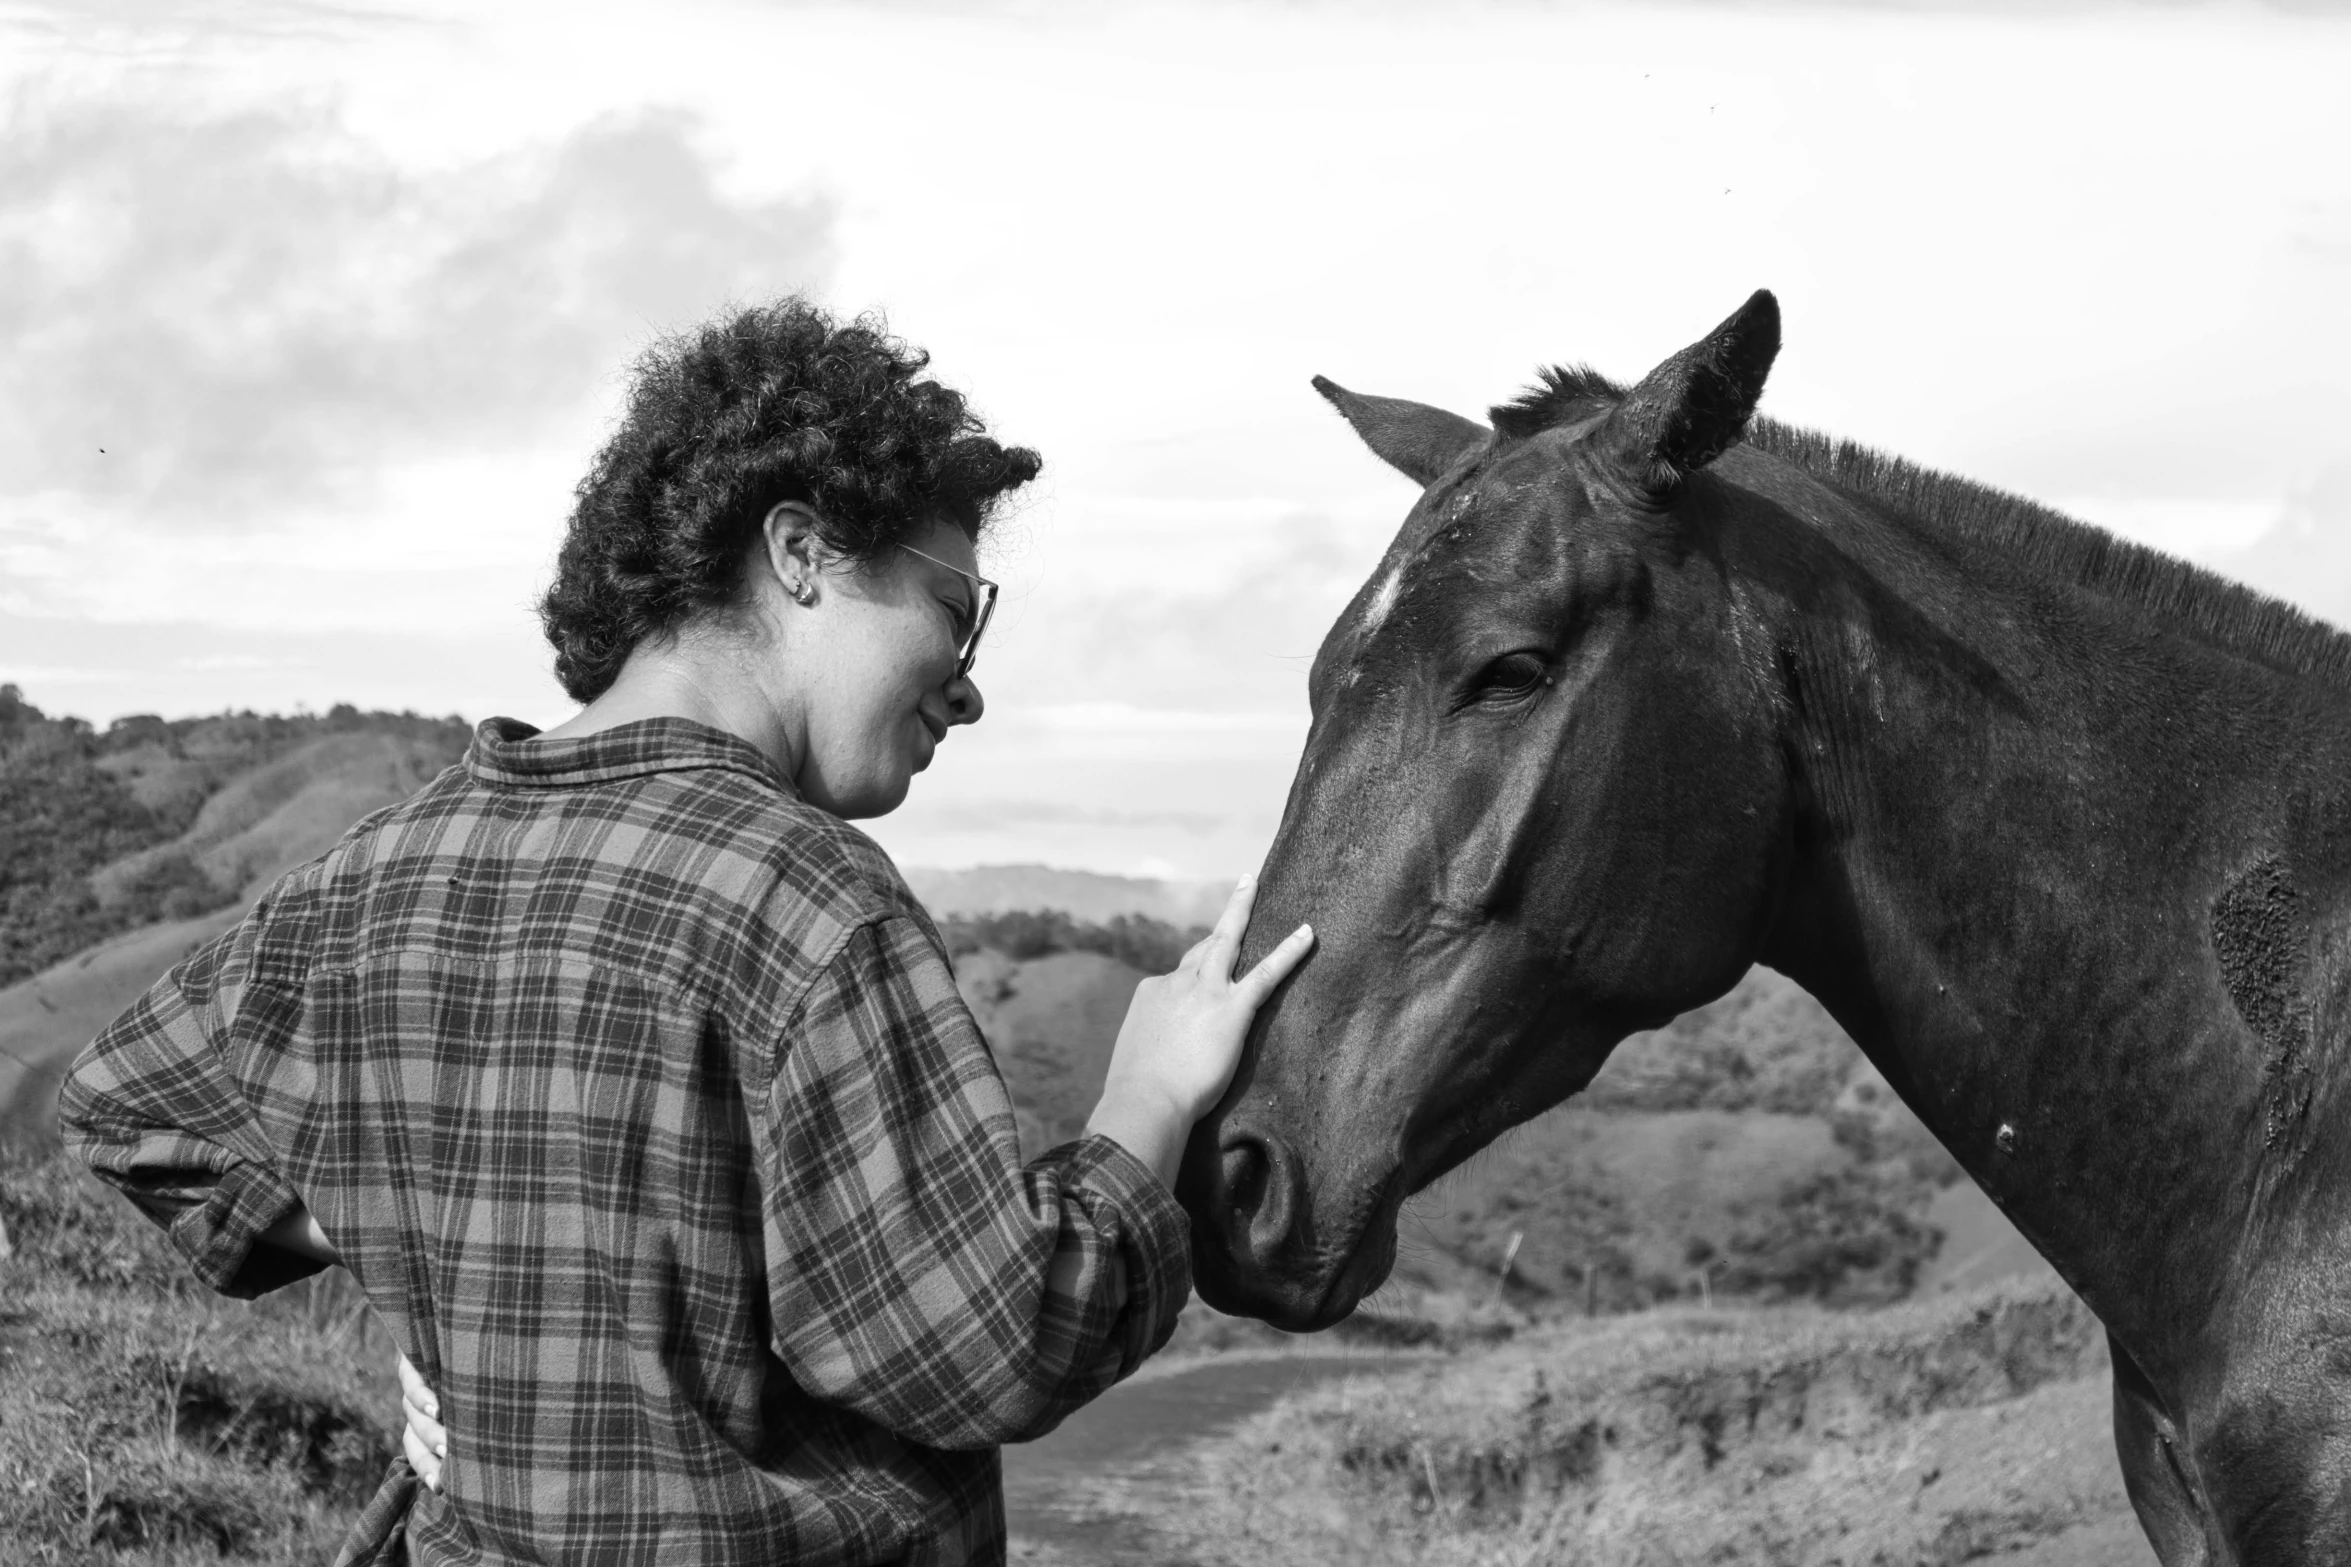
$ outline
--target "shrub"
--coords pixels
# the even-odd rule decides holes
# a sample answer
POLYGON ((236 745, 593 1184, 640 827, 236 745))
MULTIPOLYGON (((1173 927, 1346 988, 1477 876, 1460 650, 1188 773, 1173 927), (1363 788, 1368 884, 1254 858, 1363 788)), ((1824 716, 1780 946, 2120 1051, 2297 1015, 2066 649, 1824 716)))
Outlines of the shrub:
POLYGON ((1088 923, 1057 909, 949 916, 937 922, 951 955, 959 957, 986 948, 1021 962, 1063 952, 1090 952, 1110 957, 1152 976, 1171 972, 1186 951, 1208 933, 1205 927, 1178 928, 1144 915, 1119 915, 1104 924, 1088 923))
MULTIPOLYGON (((1820 1173, 1790 1189, 1777 1203, 1752 1210, 1728 1240, 1712 1278, 1726 1291, 1775 1299, 1811 1299, 1833 1304, 1882 1303, 1905 1298, 1941 1241, 1941 1233, 1918 1217, 1928 1192, 1916 1183, 1863 1165, 1820 1173)), ((1717 1261, 1710 1248, 1690 1260, 1701 1266, 1717 1261)))

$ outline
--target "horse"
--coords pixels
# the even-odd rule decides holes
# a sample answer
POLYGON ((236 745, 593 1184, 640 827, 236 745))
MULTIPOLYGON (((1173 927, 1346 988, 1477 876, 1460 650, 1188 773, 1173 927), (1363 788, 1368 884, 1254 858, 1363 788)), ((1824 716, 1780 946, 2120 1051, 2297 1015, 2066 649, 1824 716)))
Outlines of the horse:
POLYGON ((1582 1089, 1617 1042, 1721 995, 1758 962, 1806 987, 2107 1328, 2114 1371, 2114 1429, 2129 1496, 2163 1563, 2351 1562, 2351 638, 2247 589, 2007 494, 1754 414, 1781 337, 1777 301, 1766 291, 1628 389, 1585 368, 1555 368, 1489 421, 1314 381, 1375 454, 1423 488, 1383 558, 1323 641, 1309 674, 1310 729, 1259 889, 1243 963, 1310 918, 1319 944, 1257 1017, 1231 1091, 1192 1134, 1179 1179, 1203 1299, 1295 1331, 1330 1326, 1386 1276, 1402 1201, 1502 1133, 1582 1089))

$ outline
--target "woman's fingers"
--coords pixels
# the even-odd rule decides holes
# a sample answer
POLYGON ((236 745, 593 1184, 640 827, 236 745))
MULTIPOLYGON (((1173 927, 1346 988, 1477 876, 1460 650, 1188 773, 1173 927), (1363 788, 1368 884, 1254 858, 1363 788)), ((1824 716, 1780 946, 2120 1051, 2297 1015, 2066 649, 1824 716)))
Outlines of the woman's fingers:
POLYGON ((396 1352, 396 1370, 404 1401, 414 1404, 429 1393, 420 1374, 403 1352, 396 1352))
POLYGON ((438 1399, 403 1352, 398 1358, 397 1367, 403 1403, 403 1449, 416 1472, 432 1488, 438 1491, 441 1464, 446 1452, 446 1431, 439 1421, 438 1399))
POLYGON ((404 1403, 428 1418, 438 1418, 437 1398, 404 1353, 398 1353, 397 1370, 404 1403))
POLYGON ((1313 945, 1314 935, 1311 925, 1302 925, 1287 936, 1253 968, 1233 985, 1236 994, 1252 1012, 1261 1006, 1274 990, 1296 967, 1313 945))
POLYGON ((1209 936, 1198 948, 1201 970, 1220 981, 1229 980, 1242 938, 1248 925, 1257 885, 1256 877, 1252 875, 1240 878, 1209 936))
POLYGON ((411 1403, 404 1403, 404 1422, 406 1430, 420 1439, 428 1450, 438 1455, 446 1453, 446 1431, 436 1417, 411 1403))
POLYGON ((412 1468, 428 1488, 438 1492, 441 1488, 441 1458, 426 1447, 413 1427, 403 1431, 403 1450, 412 1468))

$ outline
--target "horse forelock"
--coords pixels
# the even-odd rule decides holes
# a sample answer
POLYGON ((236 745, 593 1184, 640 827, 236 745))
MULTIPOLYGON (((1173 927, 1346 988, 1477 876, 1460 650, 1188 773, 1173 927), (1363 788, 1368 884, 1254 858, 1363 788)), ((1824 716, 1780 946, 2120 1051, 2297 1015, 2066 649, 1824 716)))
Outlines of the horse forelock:
POLYGON ((1594 404, 1613 405, 1623 399, 1626 389, 1586 365, 1552 366, 1540 371, 1538 382, 1515 401, 1490 408, 1489 419, 1498 436, 1507 440, 1523 439, 1546 430, 1577 421, 1596 411, 1594 404))

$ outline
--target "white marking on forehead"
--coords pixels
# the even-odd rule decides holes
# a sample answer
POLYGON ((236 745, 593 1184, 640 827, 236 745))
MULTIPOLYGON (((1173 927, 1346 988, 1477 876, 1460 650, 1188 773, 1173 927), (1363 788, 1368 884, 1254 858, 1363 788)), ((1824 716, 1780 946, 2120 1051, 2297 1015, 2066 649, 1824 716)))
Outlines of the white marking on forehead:
POLYGON ((1391 570, 1379 586, 1365 612, 1361 627, 1363 634, 1368 635, 1377 629, 1392 610, 1399 596, 1402 568, 1399 566, 1391 570))

